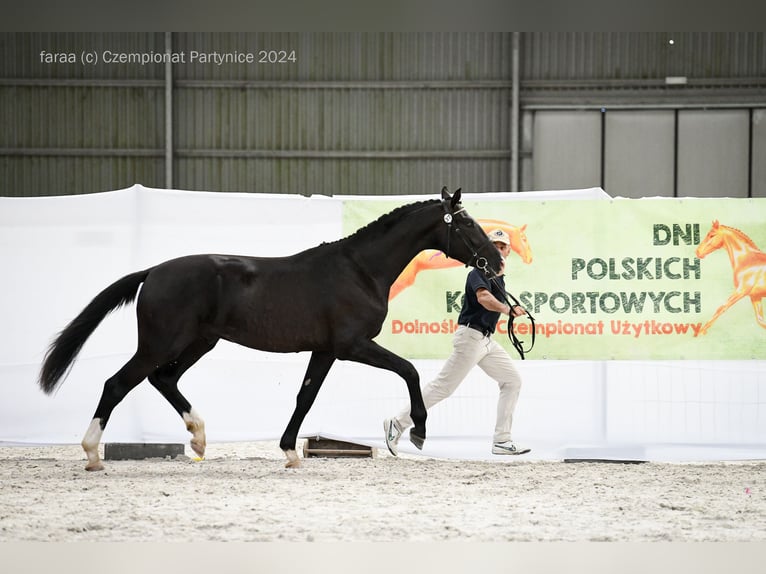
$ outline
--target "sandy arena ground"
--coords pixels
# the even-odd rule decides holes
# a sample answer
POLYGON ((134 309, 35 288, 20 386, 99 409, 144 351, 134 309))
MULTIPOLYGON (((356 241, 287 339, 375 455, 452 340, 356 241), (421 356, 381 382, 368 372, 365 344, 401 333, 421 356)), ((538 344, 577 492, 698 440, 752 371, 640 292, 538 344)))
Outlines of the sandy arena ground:
POLYGON ((197 463, 187 457, 133 461, 106 461, 105 472, 84 472, 85 458, 79 446, 0 447, 0 542, 37 541, 139 542, 268 541, 312 542, 447 541, 503 542, 508 541, 684 541, 766 541, 766 462, 702 464, 646 464, 526 462, 520 458, 501 463, 441 460, 405 455, 398 459, 378 450, 377 458, 309 458, 300 469, 284 469, 284 458, 276 442, 209 444, 206 460, 197 463))

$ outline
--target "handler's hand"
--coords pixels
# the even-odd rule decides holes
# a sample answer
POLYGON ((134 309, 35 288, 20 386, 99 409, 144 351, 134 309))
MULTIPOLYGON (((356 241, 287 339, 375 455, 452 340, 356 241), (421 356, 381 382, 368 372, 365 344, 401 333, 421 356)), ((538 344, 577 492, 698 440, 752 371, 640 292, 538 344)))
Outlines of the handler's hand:
POLYGON ((526 310, 522 307, 518 305, 512 307, 511 312, 512 316, 514 317, 518 317, 526 315, 526 310))

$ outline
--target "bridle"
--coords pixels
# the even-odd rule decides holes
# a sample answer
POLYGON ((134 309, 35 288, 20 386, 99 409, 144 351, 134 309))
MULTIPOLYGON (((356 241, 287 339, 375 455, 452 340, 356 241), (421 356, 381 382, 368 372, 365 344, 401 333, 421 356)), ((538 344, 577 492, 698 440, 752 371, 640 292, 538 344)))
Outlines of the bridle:
MULTIPOLYGON (((479 251, 492 244, 488 237, 485 244, 476 249, 467 237, 461 233, 460 227, 455 226, 454 231, 473 255, 466 264, 466 268, 471 265, 482 271, 497 288, 506 304, 511 308, 521 305, 517 298, 500 285, 497 278, 498 272, 490 268, 487 258, 479 255, 479 251)), ((513 313, 509 314, 508 329, 508 336, 513 346, 519 354, 522 360, 526 359, 524 355, 533 349, 535 341, 535 320, 529 311, 525 309, 526 314, 531 323, 532 342, 528 350, 523 348, 523 342, 519 340, 513 329, 513 322, 515 318, 513 313)), ((454 216, 466 209, 462 207, 451 214, 445 202, 441 202, 445 213, 443 219, 447 226, 447 249, 444 254, 450 259, 450 249, 453 226, 454 216)))
MULTIPOLYGON (((471 257, 465 264, 466 267, 472 266, 484 272, 487 277, 497 275, 497 271, 490 268, 489 263, 486 257, 479 256, 479 252, 487 247, 492 245, 490 240, 487 237, 485 243, 477 249, 472 243, 461 231, 459 226, 455 226, 454 231, 471 253, 471 257)), ((464 206, 451 213, 447 207, 446 202, 442 202, 444 213, 443 219, 447 226, 447 248, 445 252, 445 257, 450 258, 450 248, 453 229, 454 216, 464 211, 464 206)))

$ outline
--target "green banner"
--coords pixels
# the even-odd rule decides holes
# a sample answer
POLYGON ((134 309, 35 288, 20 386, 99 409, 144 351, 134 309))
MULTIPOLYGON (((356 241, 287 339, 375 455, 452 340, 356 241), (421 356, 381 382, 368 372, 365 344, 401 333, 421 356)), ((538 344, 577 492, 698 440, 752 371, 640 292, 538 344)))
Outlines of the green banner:
MULTIPOLYGON (((766 199, 654 199, 527 201, 472 201, 464 197, 467 210, 486 230, 502 227, 511 235, 513 249, 506 266, 506 286, 536 318, 536 343, 528 359, 573 359, 596 360, 619 359, 766 359, 766 325, 762 303, 766 291, 766 219, 766 199)), ((448 356, 461 305, 467 269, 435 251, 420 253, 392 287, 388 315, 377 342, 407 358, 443 358, 448 356)), ((344 230, 348 234, 401 204, 389 201, 345 201, 344 206, 344 230)), ((507 336, 507 318, 500 318, 494 338, 516 356, 507 336)), ((530 323, 523 319, 514 321, 514 329, 527 348, 531 342, 530 323)))

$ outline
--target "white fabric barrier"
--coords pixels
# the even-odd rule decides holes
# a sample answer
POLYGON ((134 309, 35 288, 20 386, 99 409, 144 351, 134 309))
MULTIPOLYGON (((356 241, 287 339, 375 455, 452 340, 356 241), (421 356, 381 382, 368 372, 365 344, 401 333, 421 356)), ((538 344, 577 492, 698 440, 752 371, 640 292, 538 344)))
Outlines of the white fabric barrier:
MULTIPOLYGON (((131 355, 135 347, 135 310, 133 305, 110 314, 87 342, 66 381, 52 398, 43 394, 35 384, 41 361, 50 340, 100 291, 121 276, 179 255, 214 252, 271 256, 285 255, 341 237, 343 201, 366 199, 171 191, 134 186, 130 189, 84 196, 39 198, 0 198, 0 259, 3 271, 1 309, 3 321, 0 350, 0 443, 78 443, 90 421, 104 383, 131 355)), ((698 361, 642 362, 526 361, 517 363, 525 381, 514 424, 514 438, 533 447, 532 459, 720 460, 766 458, 766 369, 763 361, 712 362, 698 361)), ((308 360, 308 353, 279 355, 250 350, 223 341, 184 376, 180 388, 206 421, 209 442, 273 439, 280 436, 289 419, 308 360)), ((302 428, 302 437, 317 434, 360 442, 383 448, 381 422, 407 404, 406 386, 395 374, 341 361, 334 366, 302 428)), ((488 459, 497 395, 496 386, 477 368, 450 399, 430 410, 425 454, 468 459, 488 459)), ((104 442, 186 442, 189 437, 180 418, 149 384, 141 384, 116 409, 103 437, 104 442)), ((600 189, 513 194, 472 194, 471 200, 608 199, 600 189)), ((441 369, 442 360, 413 361, 425 383, 441 369)), ((418 452, 403 439, 401 451, 418 452)), ((424 198, 403 195, 402 203, 424 198)))

